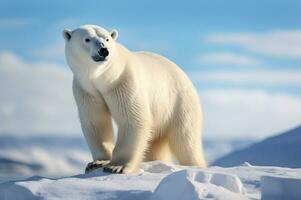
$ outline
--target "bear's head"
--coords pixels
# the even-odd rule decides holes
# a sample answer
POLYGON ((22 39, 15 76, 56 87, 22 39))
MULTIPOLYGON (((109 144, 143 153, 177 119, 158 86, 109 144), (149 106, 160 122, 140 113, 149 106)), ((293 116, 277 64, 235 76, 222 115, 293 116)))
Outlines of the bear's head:
POLYGON ((65 45, 67 61, 70 64, 78 63, 80 65, 85 64, 94 65, 98 65, 106 63, 110 61, 115 52, 115 42, 118 36, 118 32, 114 29, 110 32, 98 26, 92 25, 86 25, 81 27, 74 30, 65 29, 63 32, 63 36, 65 40, 66 45, 65 45))

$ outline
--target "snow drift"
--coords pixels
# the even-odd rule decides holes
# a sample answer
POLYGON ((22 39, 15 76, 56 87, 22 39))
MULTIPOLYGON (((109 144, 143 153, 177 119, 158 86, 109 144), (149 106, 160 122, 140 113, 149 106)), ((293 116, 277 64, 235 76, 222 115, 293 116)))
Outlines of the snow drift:
POLYGON ((194 167, 188 167, 173 165, 168 165, 159 161, 154 162, 144 163, 141 166, 141 172, 129 175, 113 174, 109 174, 102 172, 100 168, 89 174, 84 174, 56 179, 52 179, 40 177, 33 177, 25 181, 9 182, 0 184, 0 199, 6 200, 59 199, 74 200, 91 199, 106 200, 110 199, 133 200, 139 199, 154 200, 180 200, 185 199, 189 200, 210 199, 234 200, 237 199, 261 199, 260 187, 263 186, 262 195, 264 199, 269 200, 280 195, 285 199, 300 199, 299 192, 301 177, 301 169, 294 169, 275 167, 257 167, 246 164, 242 166, 231 168, 211 167, 207 169, 201 169, 194 167), (272 188, 276 183, 278 190, 272 188), (284 187, 289 184, 291 187, 284 187))

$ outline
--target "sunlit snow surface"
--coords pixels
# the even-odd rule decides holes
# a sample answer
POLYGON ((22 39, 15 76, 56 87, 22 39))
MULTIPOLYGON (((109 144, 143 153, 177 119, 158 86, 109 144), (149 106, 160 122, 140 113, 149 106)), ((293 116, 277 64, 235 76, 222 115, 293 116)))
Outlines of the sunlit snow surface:
POLYGON ((246 163, 245 165, 231 168, 211 167, 207 169, 201 169, 194 167, 186 167, 175 165, 169 165, 155 160, 155 162, 143 163, 139 173, 129 175, 109 174, 103 172, 99 169, 91 173, 56 179, 51 179, 40 177, 33 177, 25 181, 9 182, 0 184, 0 199, 8 200, 23 199, 21 200, 38 199, 100 199, 128 199, 128 200, 149 199, 157 200, 170 199, 178 200, 187 199, 260 199, 262 181, 264 181, 264 192, 270 194, 263 197, 269 200, 273 191, 272 186, 276 184, 282 192, 281 194, 292 199, 300 194, 299 190, 301 177, 301 169, 294 169, 275 167, 258 167, 252 166, 246 163), (284 185, 290 184, 289 193, 286 192, 284 185))

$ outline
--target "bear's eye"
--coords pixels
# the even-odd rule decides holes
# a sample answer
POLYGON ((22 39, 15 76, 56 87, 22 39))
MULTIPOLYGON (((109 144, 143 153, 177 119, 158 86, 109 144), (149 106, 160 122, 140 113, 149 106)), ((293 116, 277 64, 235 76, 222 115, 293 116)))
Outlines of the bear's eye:
POLYGON ((91 39, 87 38, 86 37, 85 42, 90 42, 90 40, 91 39))
POLYGON ((108 43, 109 39, 109 38, 107 38, 106 40, 108 43))

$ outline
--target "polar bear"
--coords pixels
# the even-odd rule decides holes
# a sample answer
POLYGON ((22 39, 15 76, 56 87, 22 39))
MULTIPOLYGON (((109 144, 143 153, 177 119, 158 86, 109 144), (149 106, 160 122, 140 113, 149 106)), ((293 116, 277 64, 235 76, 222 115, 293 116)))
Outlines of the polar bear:
POLYGON ((180 164, 202 167, 206 166, 201 140, 202 116, 200 102, 194 86, 182 70, 173 62, 157 54, 146 52, 132 52, 117 42, 118 33, 115 29, 110 32, 96 25, 84 25, 72 31, 66 28, 63 32, 65 43, 65 51, 67 62, 74 75, 73 86, 73 92, 77 105, 82 129, 94 161, 87 165, 86 172, 102 167, 104 171, 115 173, 132 173, 138 171, 140 162, 158 160, 169 161, 172 154, 177 158, 180 164), (115 145, 113 138, 112 119, 114 119, 118 127, 118 137, 115 145))

